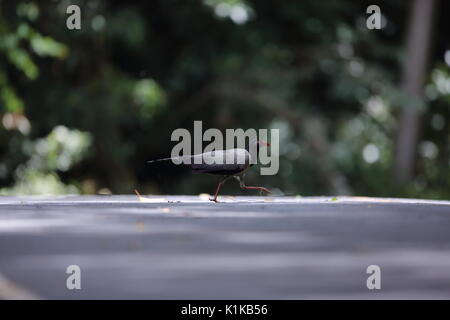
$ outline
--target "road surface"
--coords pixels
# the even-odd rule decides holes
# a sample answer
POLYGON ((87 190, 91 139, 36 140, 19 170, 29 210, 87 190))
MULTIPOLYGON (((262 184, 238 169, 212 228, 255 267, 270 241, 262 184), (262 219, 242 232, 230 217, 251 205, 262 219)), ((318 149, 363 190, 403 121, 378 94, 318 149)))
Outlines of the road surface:
POLYGON ((165 196, 138 198, 134 196, 67 196, 63 197, 0 197, 0 299, 294 299, 450 299, 450 202, 346 197, 331 198, 265 197, 222 197, 223 203, 210 203, 205 196, 165 196), (380 266, 381 289, 369 290, 367 286, 367 268, 372 265, 380 266), (70 275, 65 272, 70 265, 79 266, 81 290, 69 290, 66 285, 70 275))

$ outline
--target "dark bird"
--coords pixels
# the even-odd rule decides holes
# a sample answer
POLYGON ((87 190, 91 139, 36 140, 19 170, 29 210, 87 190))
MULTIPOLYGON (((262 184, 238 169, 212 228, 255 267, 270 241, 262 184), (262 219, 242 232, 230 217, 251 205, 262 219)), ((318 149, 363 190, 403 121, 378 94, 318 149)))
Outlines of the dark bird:
MULTIPOLYGON (((233 177, 238 180, 242 189, 248 189, 264 191, 264 192, 271 193, 267 188, 255 186, 245 186, 244 177, 246 170, 253 166, 255 161, 251 161, 251 154, 247 149, 235 148, 236 149, 219 150, 193 155, 189 155, 178 157, 158 159, 149 161, 146 163, 152 163, 162 161, 175 160, 182 161, 182 165, 189 167, 194 174, 204 173, 223 176, 217 186, 214 196, 210 201, 218 202, 217 197, 221 187, 229 178, 233 177), (232 159, 231 163, 227 163, 226 159, 232 159)), ((270 146, 270 144, 266 142, 258 140, 253 140, 250 144, 256 145, 256 157, 258 157, 259 150, 261 146, 270 146)))

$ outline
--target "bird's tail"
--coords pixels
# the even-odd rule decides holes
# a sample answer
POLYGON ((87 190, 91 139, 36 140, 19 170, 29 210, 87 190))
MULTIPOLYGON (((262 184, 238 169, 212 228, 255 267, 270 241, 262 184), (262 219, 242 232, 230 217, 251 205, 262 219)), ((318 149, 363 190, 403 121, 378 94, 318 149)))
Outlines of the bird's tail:
POLYGON ((184 162, 185 161, 190 160, 192 156, 188 155, 190 156, 173 157, 157 159, 153 160, 147 161, 147 163, 152 163, 164 161, 176 160, 180 160, 184 162))
POLYGON ((163 158, 159 159, 151 160, 147 161, 147 163, 152 163, 164 161, 172 160, 172 158, 163 158))

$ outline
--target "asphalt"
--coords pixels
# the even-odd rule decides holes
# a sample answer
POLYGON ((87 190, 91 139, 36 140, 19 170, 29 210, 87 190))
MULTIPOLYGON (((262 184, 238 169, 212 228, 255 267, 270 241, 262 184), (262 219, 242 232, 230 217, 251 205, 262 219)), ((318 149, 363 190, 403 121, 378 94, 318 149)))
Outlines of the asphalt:
POLYGON ((134 196, 67 196, 63 197, 0 197, 0 299, 450 299, 450 202, 434 201, 345 197, 332 198, 322 197, 313 198, 223 197, 221 203, 211 203, 206 196, 165 196, 138 198, 134 196), (378 265, 381 271, 381 289, 368 290, 366 283, 369 265, 378 265), (79 265, 81 289, 69 290, 66 286, 69 265, 79 265))

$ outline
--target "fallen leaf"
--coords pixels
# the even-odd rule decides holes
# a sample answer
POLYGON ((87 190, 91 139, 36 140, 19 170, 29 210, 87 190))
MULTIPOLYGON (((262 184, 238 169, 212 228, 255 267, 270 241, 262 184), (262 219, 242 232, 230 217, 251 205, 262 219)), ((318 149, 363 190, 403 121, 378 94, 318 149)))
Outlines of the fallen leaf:
POLYGON ((208 200, 210 199, 210 195, 206 193, 202 193, 197 196, 201 199, 199 200, 208 200))
POLYGON ((148 198, 141 196, 139 192, 135 189, 134 191, 138 198, 140 202, 161 203, 159 202, 168 202, 168 200, 164 198, 148 198))

